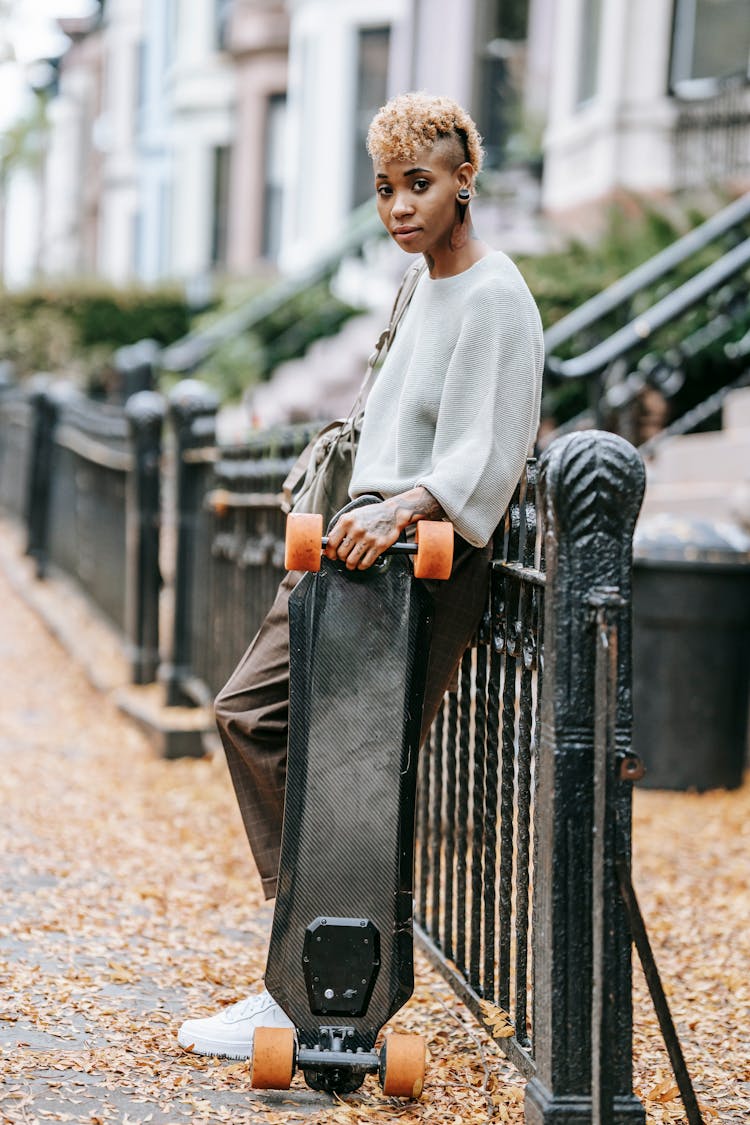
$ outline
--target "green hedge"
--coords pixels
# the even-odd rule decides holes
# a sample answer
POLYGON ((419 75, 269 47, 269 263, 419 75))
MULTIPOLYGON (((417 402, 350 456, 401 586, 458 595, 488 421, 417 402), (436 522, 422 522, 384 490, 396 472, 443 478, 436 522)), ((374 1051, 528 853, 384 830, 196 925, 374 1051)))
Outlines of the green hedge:
POLYGON ((20 292, 0 292, 0 357, 13 361, 20 376, 36 371, 51 371, 64 373, 84 381, 110 362, 115 349, 149 337, 165 345, 183 336, 190 327, 190 311, 183 294, 176 289, 143 290, 135 288, 118 289, 100 284, 82 284, 46 285, 20 292))

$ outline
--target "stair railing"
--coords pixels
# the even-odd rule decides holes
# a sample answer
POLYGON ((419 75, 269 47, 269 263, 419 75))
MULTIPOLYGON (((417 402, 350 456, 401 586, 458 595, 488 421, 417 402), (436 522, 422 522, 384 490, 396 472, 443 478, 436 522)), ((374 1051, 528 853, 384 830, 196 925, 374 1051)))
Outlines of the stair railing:
POLYGON ((750 191, 697 227, 555 323, 545 332, 545 345, 548 355, 552 356, 556 349, 624 305, 629 305, 641 291, 655 284, 693 256, 712 244, 737 231, 741 233, 746 225, 750 234, 750 191))
MULTIPOLYGON (((656 388, 669 400, 685 384, 685 366, 709 348, 720 348, 721 363, 726 369, 726 384, 735 383, 746 364, 749 318, 747 297, 750 290, 750 192, 699 227, 558 322, 545 334, 547 387, 579 379, 587 388, 588 407, 558 427, 554 435, 592 426, 617 429, 629 437, 626 413, 647 384, 656 388), (722 255, 662 296, 659 291, 667 286, 674 271, 709 247, 720 247, 722 255), (569 350, 577 337, 582 345, 577 353, 565 359, 553 353, 557 350, 569 350), (626 321, 612 329, 612 319, 626 321), (652 288, 657 286, 657 295, 647 299, 652 288)), ((702 414, 693 414, 696 425, 702 420, 702 414)))
POLYGON ((213 323, 189 333, 163 350, 159 364, 164 370, 185 375, 193 372, 224 343, 251 330, 263 321, 277 313, 304 291, 333 277, 345 259, 361 254, 364 246, 382 233, 382 226, 373 208, 372 201, 368 201, 354 211, 341 239, 334 243, 330 250, 306 269, 274 284, 236 309, 216 319, 213 323))

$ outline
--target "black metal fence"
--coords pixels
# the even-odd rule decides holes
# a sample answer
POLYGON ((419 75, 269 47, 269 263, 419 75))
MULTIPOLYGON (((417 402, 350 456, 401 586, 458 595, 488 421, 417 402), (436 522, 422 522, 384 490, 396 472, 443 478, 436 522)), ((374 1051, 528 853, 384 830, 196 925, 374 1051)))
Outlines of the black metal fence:
MULTIPOLYGON (((631 775, 627 769, 631 727, 630 590, 632 535, 644 485, 643 463, 631 445, 614 435, 589 430, 559 439, 528 469, 495 539, 486 613, 477 637, 462 659, 456 689, 448 693, 422 754, 415 875, 415 931, 424 949, 527 1079, 526 1121, 643 1122, 644 1110, 632 1091, 631 940, 614 874, 617 854, 629 866, 631 775), (609 653, 609 691, 602 688, 602 662, 609 653)), ((159 662, 154 634, 159 524, 174 526, 174 616, 166 679, 168 704, 204 703, 223 684, 269 607, 283 570, 281 482, 310 433, 305 427, 261 436, 254 444, 232 450, 216 447, 216 399, 202 384, 186 380, 170 395, 169 412, 174 431, 172 488, 160 490, 163 400, 147 391, 130 398, 124 412, 102 411, 42 384, 31 398, 30 493, 38 514, 27 523, 41 573, 49 555, 75 572, 93 598, 92 567, 110 568, 129 593, 111 609, 124 614, 142 660, 134 665, 134 678, 145 683, 159 662), (126 567, 98 547, 98 530, 121 547, 126 567), (62 505, 86 546, 78 544, 53 506, 62 505), (173 516, 159 515, 161 490, 172 496, 173 516)), ((15 410, 0 403, 0 452, 5 462, 15 410)))
POLYGON ((52 399, 55 410, 54 427, 50 435, 52 446, 52 468, 49 485, 49 511, 45 549, 49 562, 73 576, 113 623, 124 629, 126 584, 126 489, 128 476, 134 469, 128 422, 122 409, 89 402, 75 392, 52 399))
POLYGON ((534 792, 536 779, 543 644, 545 578, 542 541, 537 520, 537 463, 531 461, 495 539, 487 609, 475 644, 463 655, 456 689, 447 694, 422 756, 418 806, 417 917, 420 939, 435 964, 457 987, 476 1015, 502 1038, 504 1048, 526 1076, 532 1075, 528 997, 530 986, 530 917, 534 792))
POLYGON ((487 611, 477 642, 464 656, 457 690, 448 694, 424 752, 418 812, 417 933, 430 958, 527 1078, 526 1120, 533 1122, 573 1119, 601 1121, 643 1121, 644 1111, 631 1089, 632 1023, 629 931, 614 878, 615 817, 619 847, 630 860, 631 773, 625 768, 630 739, 630 579, 632 534, 643 491, 643 467, 631 446, 612 435, 590 432, 561 439, 552 446, 541 464, 541 505, 537 504, 537 467, 531 463, 496 539, 487 611), (607 697, 597 683, 597 615, 604 604, 615 657, 614 688, 607 697), (602 722, 615 733, 609 758, 599 731, 602 722), (607 808, 598 807, 606 778, 607 808))
POLYGON ((28 476, 33 428, 33 413, 30 398, 9 380, 0 384, 0 507, 20 520, 25 514, 29 484, 28 476))
POLYGON ((216 397, 196 380, 180 382, 170 397, 170 417, 175 431, 176 525, 177 548, 175 558, 172 657, 167 676, 168 701, 174 705, 210 702, 227 679, 264 618, 283 575, 285 517, 281 509, 281 486, 290 468, 314 431, 307 425, 271 431, 242 447, 217 447, 215 443, 216 397))
POLYGON ((69 385, 40 374, 21 387, 4 387, 0 393, 0 507, 26 524, 26 553, 35 560, 37 576, 44 577, 50 564, 72 576, 95 605, 126 637, 135 684, 154 681, 159 665, 158 627, 161 434, 164 406, 161 396, 147 390, 131 397, 124 408, 92 402, 69 385))
MULTIPOLYGON (((536 463, 531 462, 495 540, 487 609, 478 637, 462 658, 456 689, 448 693, 422 755, 417 817, 415 932, 426 953, 529 1080, 526 1115, 530 1122, 550 1122, 569 1112, 579 1121, 591 1120, 595 1101, 598 1121, 642 1121, 645 1115, 631 1083, 632 1026, 629 934, 613 877, 612 817, 629 858, 631 778, 620 766, 630 746, 630 577, 633 529, 644 486, 643 464, 632 446, 614 435, 590 431, 559 439, 544 456, 539 483, 536 463), (614 686, 605 706, 616 749, 605 761, 597 723, 597 616, 604 604, 616 659, 614 686), (607 781, 605 851, 600 851, 594 827, 603 775, 607 781)), ((223 683, 266 613, 283 572, 283 519, 279 505, 280 484, 308 434, 304 429, 266 435, 253 446, 226 451, 213 445, 215 403, 194 384, 183 384, 172 403, 182 463, 178 470, 178 526, 185 537, 175 579, 177 597, 188 609, 184 622, 175 621, 175 660, 171 682, 174 702, 206 701, 223 683)))

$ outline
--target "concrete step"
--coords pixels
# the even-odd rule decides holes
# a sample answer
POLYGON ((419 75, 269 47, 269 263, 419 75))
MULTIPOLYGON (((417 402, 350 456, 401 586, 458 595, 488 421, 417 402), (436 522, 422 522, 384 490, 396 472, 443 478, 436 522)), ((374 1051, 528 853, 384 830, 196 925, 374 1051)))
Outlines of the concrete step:
POLYGON ((728 482, 713 480, 659 483, 648 480, 640 519, 656 514, 665 513, 733 522, 750 529, 750 483, 740 481, 728 482))
POLYGON ((296 421, 326 419, 347 415, 358 393, 366 368, 368 358, 383 327, 383 314, 374 313, 356 317, 349 321, 336 336, 316 341, 303 358, 280 365, 269 382, 256 387, 248 394, 245 408, 255 424, 263 428, 276 424, 296 421))
POLYGON ((722 416, 723 427, 725 431, 744 430, 750 432, 750 386, 730 392, 725 401, 722 416))
POLYGON ((750 481, 750 427, 707 433, 690 434, 669 439, 662 444, 648 464, 649 478, 655 483, 665 484, 673 482, 702 482, 708 480, 732 482, 741 481, 750 481))

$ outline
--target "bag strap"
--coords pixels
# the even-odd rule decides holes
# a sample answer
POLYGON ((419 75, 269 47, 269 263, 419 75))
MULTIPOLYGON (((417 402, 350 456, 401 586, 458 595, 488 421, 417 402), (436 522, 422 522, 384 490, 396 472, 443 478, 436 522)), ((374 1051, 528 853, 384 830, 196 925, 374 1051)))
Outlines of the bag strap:
POLYGON ((366 371, 356 399, 351 411, 349 417, 355 416, 361 404, 364 393, 381 358, 391 345, 398 326, 410 303, 418 283, 426 268, 426 263, 423 259, 420 263, 410 265, 403 276, 394 301, 388 326, 381 334, 376 343, 375 347, 368 360, 366 371))
MULTIPOLYGON (((388 327, 381 334, 368 360, 367 367, 357 395, 348 415, 341 425, 329 448, 328 454, 332 456, 344 433, 353 423, 362 407, 364 396, 379 361, 391 344, 398 326, 409 305, 418 283, 427 265, 423 259, 420 263, 410 265, 404 275, 395 298, 388 327)), ((356 450, 354 443, 351 443, 350 452, 353 469, 356 450)))

